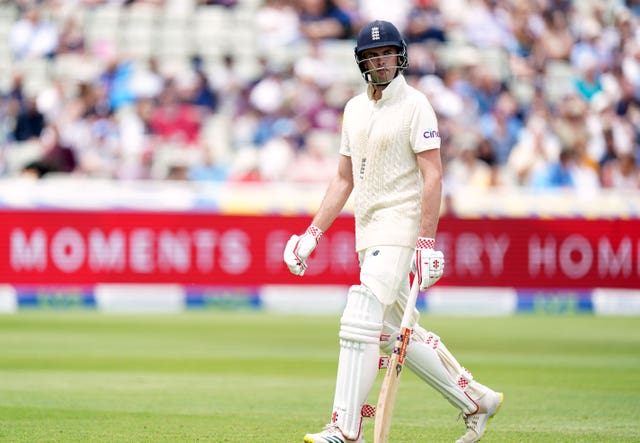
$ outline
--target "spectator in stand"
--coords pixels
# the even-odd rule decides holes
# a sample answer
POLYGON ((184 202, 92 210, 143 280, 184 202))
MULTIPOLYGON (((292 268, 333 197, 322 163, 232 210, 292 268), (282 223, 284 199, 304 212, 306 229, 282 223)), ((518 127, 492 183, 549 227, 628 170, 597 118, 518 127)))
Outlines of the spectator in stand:
POLYGON ((11 85, 7 94, 6 95, 7 100, 9 100, 15 108, 17 114, 18 110, 24 107, 25 102, 24 83, 25 83, 24 74, 20 69, 16 69, 13 73, 11 85))
POLYGON ((231 53, 225 53, 222 58, 222 63, 219 63, 207 70, 208 76, 212 87, 218 98, 218 111, 216 115, 219 121, 223 120, 227 122, 225 136, 228 140, 227 145, 233 149, 244 143, 239 137, 234 137, 234 132, 243 132, 243 126, 241 122, 245 120, 243 114, 249 106, 247 97, 253 77, 244 73, 237 63, 235 56, 231 53), (233 124, 229 123, 233 120, 233 124))
POLYGON ((308 54, 295 60, 293 70, 297 80, 292 87, 290 106, 298 127, 298 132, 303 135, 312 130, 325 130, 334 133, 338 133, 340 124, 341 110, 329 103, 331 96, 331 88, 335 86, 337 78, 340 78, 340 73, 322 50, 319 41, 314 41, 309 44, 310 50, 308 54))
POLYGON ((444 18, 439 8, 436 0, 416 0, 408 15, 408 21, 405 34, 408 42, 422 42, 433 41, 443 43, 447 41, 445 23, 444 18))
MULTIPOLYGON (((47 122, 56 122, 64 117, 65 109, 70 100, 70 83, 64 78, 59 77, 53 79, 50 83, 39 90, 36 100, 38 109, 42 112, 47 122)), ((79 83, 73 84, 73 90, 76 91, 79 83)))
POLYGON ((478 143, 476 157, 492 168, 496 168, 498 165, 495 157, 495 153, 491 144, 486 138, 482 138, 478 143))
POLYGON ((389 0, 358 0, 353 16, 357 21, 352 25, 356 33, 361 27, 370 22, 384 17, 384 19, 393 23, 398 28, 400 32, 406 35, 407 26, 410 12, 413 6, 414 0, 393 0, 393 7, 389 7, 389 0))
POLYGON ((47 126, 44 130, 39 140, 43 149, 43 154, 41 158, 31 163, 29 169, 38 171, 39 176, 43 176, 52 173, 71 173, 76 169, 77 163, 75 154, 72 148, 63 143, 60 138, 60 134, 58 128, 54 126, 47 126))
POLYGON ((632 152, 625 152, 620 154, 618 158, 613 159, 604 163, 601 174, 603 187, 618 190, 636 190, 640 189, 640 168, 637 162, 636 155, 632 152))
POLYGON ((467 92, 477 107, 477 112, 481 115, 489 113, 495 106, 498 99, 504 90, 504 86, 496 74, 490 67, 481 64, 471 67, 467 92))
POLYGON ((613 128, 619 119, 615 113, 614 102, 609 93, 601 92, 593 96, 589 104, 589 111, 585 121, 585 125, 587 129, 587 147, 590 157, 601 166, 603 162, 611 156, 615 156, 615 149, 613 141, 613 128))
POLYGON ((331 149, 337 141, 337 137, 334 132, 322 130, 312 130, 305 138, 305 145, 304 149, 298 150, 285 178, 294 182, 325 183, 334 175, 336 158, 331 149))
POLYGON ((107 106, 100 106, 99 102, 82 117, 84 138, 74 146, 77 160, 77 172, 92 177, 114 178, 117 167, 117 154, 120 147, 120 135, 118 131, 118 127, 113 114, 107 106))
POLYGON ((99 50, 103 51, 106 66, 105 70, 102 72, 98 81, 101 86, 107 93, 109 101, 109 105, 113 111, 117 111, 120 107, 132 104, 135 100, 135 96, 131 89, 131 82, 134 72, 134 66, 133 62, 122 57, 117 53, 117 48, 111 47, 109 43, 103 43, 104 47, 99 50))
POLYGON ((291 97, 288 85, 295 81, 295 77, 287 75, 287 68, 283 66, 277 66, 266 61, 262 60, 263 71, 261 77, 257 79, 254 83, 248 86, 247 91, 248 104, 252 107, 268 116, 274 116, 279 113, 284 105, 291 97))
MULTIPOLYGON (((77 96, 72 100, 68 100, 57 118, 53 121, 62 138, 68 146, 74 150, 78 164, 82 162, 82 153, 91 151, 96 148, 96 141, 93 137, 92 122, 98 108, 105 113, 110 110, 108 103, 100 100, 102 91, 93 84, 89 82, 81 82, 77 88, 77 96)), ((82 171, 82 168, 78 168, 78 172, 82 171)), ((107 170, 104 174, 108 174, 107 170)))
POLYGON ((604 153, 600 158, 598 162, 598 168, 602 171, 607 163, 618 159, 617 151, 616 150, 614 140, 614 133, 613 129, 609 126, 603 130, 603 135, 604 153))
POLYGON ((11 51, 16 60, 24 60, 32 58, 51 57, 55 55, 58 44, 58 31, 55 24, 42 18, 41 6, 36 3, 26 7, 18 21, 14 23, 10 30, 9 38, 11 51))
POLYGON ((285 47, 299 42, 301 37, 298 12, 294 6, 294 0, 266 0, 257 8, 255 21, 258 33, 260 37, 256 43, 262 51, 268 51, 285 47))
POLYGON ((539 6, 537 2, 513 2, 511 13, 512 29, 517 48, 512 52, 520 57, 529 57, 533 52, 537 39, 535 31, 535 23, 539 16, 539 6))
POLYGON ((468 80, 468 77, 463 73, 464 69, 453 68, 444 73, 444 79, 434 74, 428 74, 421 77, 417 86, 422 91, 429 97, 436 112, 443 117, 444 122, 450 119, 456 119, 464 121, 477 119, 477 105, 470 103, 472 91, 471 84, 468 80))
POLYGON ((546 115, 540 112, 529 115, 526 125, 519 136, 519 140, 513 148, 509 156, 507 164, 508 172, 511 182, 518 186, 529 186, 532 181, 532 177, 540 171, 547 169, 549 165, 558 160, 561 147, 560 142, 554 133, 551 126, 547 121, 546 115))
MULTIPOLYGON (((582 146, 587 146, 589 142, 589 131, 586 124, 588 116, 588 108, 586 103, 582 97, 576 93, 569 93, 564 96, 556 106, 553 121, 553 128, 554 132, 559 138, 562 145, 575 149, 582 146)), ((597 158, 592 160, 597 161, 597 158)))
POLYGON ((295 77, 290 74, 290 67, 267 65, 264 77, 251 87, 248 93, 248 103, 253 109, 257 118, 254 125, 251 140, 251 144, 255 146, 262 146, 268 143, 273 137, 285 136, 289 138, 294 138, 301 133, 296 118, 293 114, 291 106, 295 101, 296 83, 295 77))
POLYGON ((495 178, 491 167, 485 162, 479 159, 477 151, 479 143, 478 137, 466 137, 457 144, 459 152, 457 156, 450 162, 447 165, 445 176, 445 180, 448 184, 449 190, 455 192, 458 187, 470 187, 476 189, 489 187, 495 185, 495 178))
POLYGON ((152 146, 154 142, 150 127, 150 120, 155 108, 155 104, 152 98, 138 98, 133 106, 120 109, 116 114, 117 132, 119 136, 119 142, 114 152, 114 160, 117 166, 114 172, 114 178, 122 180, 145 179, 150 177, 150 163, 152 159, 152 146))
POLYGON ((38 110, 36 102, 36 97, 30 95, 25 102, 25 106, 21 109, 16 118, 15 127, 13 131, 13 140, 20 142, 39 138, 46 124, 44 115, 38 110))
POLYGON ((110 108, 106 91, 99 86, 89 82, 79 82, 77 85, 76 96, 71 99, 67 100, 64 112, 64 116, 60 117, 64 123, 80 119, 88 115, 98 106, 110 108))
POLYGON ((408 14, 405 35, 408 43, 424 43, 422 44, 410 44, 408 47, 408 55, 412 62, 405 73, 409 77, 421 77, 436 73, 438 61, 438 51, 446 41, 446 31, 444 18, 435 0, 418 0, 412 7, 408 14))
POLYGON ((596 60, 594 59, 585 58, 577 69, 577 75, 574 82, 577 92, 584 101, 589 102, 597 94, 603 90, 600 74, 596 60))
POLYGON ((570 49, 569 60, 572 66, 579 71, 590 65, 597 71, 601 71, 607 67, 610 63, 614 48, 603 48, 603 42, 601 41, 602 25, 594 18, 590 18, 583 21, 577 25, 577 36, 572 42, 570 49))
POLYGON ((188 91, 190 86, 184 84, 180 84, 180 80, 176 79, 171 79, 167 83, 158 100, 157 106, 153 111, 149 123, 151 134, 157 136, 162 143, 171 142, 191 146, 199 145, 202 119, 198 108, 190 102, 191 98, 188 91))
POLYGON ((531 186, 536 189, 555 188, 574 188, 575 184, 572 170, 575 168, 575 151, 569 148, 561 149, 558 159, 550 163, 544 167, 535 171, 531 180, 531 186))
POLYGON ((634 44, 628 44, 622 56, 623 58, 620 65, 620 70, 625 79, 630 83, 637 97, 640 90, 640 39, 634 44))
POLYGON ((192 67, 194 71, 195 77, 192 88, 190 102, 202 110, 203 115, 208 115, 216 111, 218 107, 218 97, 216 92, 211 84, 203 66, 203 61, 201 57, 197 56, 192 58, 192 67))
MULTIPOLYGON (((166 80, 165 76, 160 69, 160 63, 157 57, 152 56, 145 62, 140 62, 136 63, 136 67, 128 82, 127 88, 134 101, 142 99, 154 99, 158 97, 165 87, 166 80)), ((127 103, 129 106, 131 103, 127 103)))
POLYGON ((86 49, 86 43, 85 32, 78 19, 75 15, 69 15, 64 21, 60 33, 58 46, 56 52, 57 55, 64 54, 84 54, 86 49))
POLYGON ((299 24, 302 35, 306 38, 311 40, 320 39, 345 39, 352 36, 352 19, 347 13, 335 5, 332 0, 298 0, 297 4, 300 21, 299 24))
POLYGON ((505 90, 498 96, 490 113, 485 114, 480 117, 480 127, 484 137, 490 144, 497 163, 501 165, 506 164, 512 148, 517 143, 517 138, 523 126, 519 116, 519 109, 516 101, 511 92, 505 90))
POLYGON ((283 181, 293 164, 298 143, 290 134, 284 133, 277 133, 258 149, 258 169, 260 177, 266 181, 272 182, 283 181))
POLYGON ((560 10, 548 8, 542 12, 543 26, 537 37, 532 53, 534 66, 540 71, 544 71, 545 65, 552 61, 568 62, 570 56, 574 41, 573 37, 570 31, 566 15, 560 10))
POLYGON ((505 166, 497 163, 493 149, 493 147, 487 139, 482 138, 478 143, 476 150, 476 158, 487 165, 490 170, 490 185, 495 187, 507 185, 503 172, 505 166))
POLYGON ((620 7, 620 9, 615 16, 614 23, 619 36, 619 47, 624 51, 628 50, 627 45, 637 45, 640 41, 640 27, 638 23, 640 16, 631 14, 629 10, 620 7))
POLYGON ((637 16, 640 16, 640 0, 624 0, 623 2, 630 12, 637 16))
POLYGON ((230 166, 229 170, 228 181, 231 183, 258 183, 264 181, 260 174, 258 155, 258 150, 253 147, 244 147, 238 150, 233 162, 230 166))
POLYGON ((513 51, 517 48, 517 43, 513 33, 513 27, 510 16, 502 3, 495 0, 470 0, 462 29, 466 37, 471 44, 478 48, 495 48, 513 51))
POLYGON ((638 123, 638 115, 640 112, 640 93, 636 87, 635 89, 632 82, 625 78, 621 78, 620 88, 621 87, 620 95, 616 103, 616 113, 620 116, 631 119, 636 123, 638 123))
POLYGON ((223 182, 229 178, 229 166, 225 163, 216 158, 212 149, 206 149, 204 153, 204 158, 202 162, 189 166, 187 173, 189 180, 201 182, 223 182))
POLYGON ((600 187, 599 167, 597 162, 588 155, 586 141, 582 140, 576 143, 572 148, 575 153, 574 159, 575 161, 575 166, 572 171, 572 177, 577 193, 584 194, 591 194, 597 191, 600 187))
POLYGON ((311 40, 308 45, 308 51, 300 57, 297 57, 293 62, 293 73, 299 86, 303 90, 310 86, 315 90, 314 94, 319 93, 318 89, 322 88, 326 89, 333 85, 340 74, 338 69, 326 55, 321 41, 317 40, 311 40))

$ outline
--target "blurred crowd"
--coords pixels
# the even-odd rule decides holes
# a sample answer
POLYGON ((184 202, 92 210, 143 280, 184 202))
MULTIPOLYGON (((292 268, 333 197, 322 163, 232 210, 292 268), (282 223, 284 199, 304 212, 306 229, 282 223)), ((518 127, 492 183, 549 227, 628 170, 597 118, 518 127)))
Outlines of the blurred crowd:
POLYGON ((1 176, 65 174, 122 180, 267 181, 326 182, 335 171, 343 106, 350 97, 365 88, 352 56, 356 33, 363 24, 378 17, 395 23, 409 42, 408 81, 429 97, 439 117, 446 189, 496 187, 601 189, 640 189, 640 0, 285 0, 25 0, 0 3, 6 59, 0 109, 1 176), (95 16, 113 10, 112 33, 99 34, 95 16), (140 21, 125 35, 125 17, 139 17, 140 21), (134 50, 149 40, 156 46, 148 52, 134 50), (135 40, 146 28, 151 38, 135 40), (178 42, 193 42, 176 48, 178 42))

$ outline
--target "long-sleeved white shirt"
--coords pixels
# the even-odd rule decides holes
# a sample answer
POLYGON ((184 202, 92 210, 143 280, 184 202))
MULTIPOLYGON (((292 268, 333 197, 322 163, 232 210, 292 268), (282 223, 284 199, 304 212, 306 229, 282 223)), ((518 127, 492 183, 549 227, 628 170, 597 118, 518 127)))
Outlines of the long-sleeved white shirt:
POLYGON ((416 154, 425 150, 441 148, 436 115, 428 99, 424 94, 407 84, 404 77, 399 75, 384 89, 380 100, 374 101, 371 96, 371 88, 348 101, 344 112, 340 153, 351 157, 354 182, 353 194, 356 229, 356 252, 373 246, 392 245, 414 247, 419 230, 421 205, 422 179, 417 163, 416 154))

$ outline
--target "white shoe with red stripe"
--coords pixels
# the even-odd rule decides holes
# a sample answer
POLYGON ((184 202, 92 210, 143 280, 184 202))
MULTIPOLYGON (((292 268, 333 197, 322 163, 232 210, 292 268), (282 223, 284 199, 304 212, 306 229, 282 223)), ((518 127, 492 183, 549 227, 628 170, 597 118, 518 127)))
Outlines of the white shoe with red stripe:
POLYGON ((479 400, 481 412, 470 415, 465 415, 463 416, 467 429, 466 433, 461 438, 456 441, 456 443, 476 443, 482 438, 486 430, 488 423, 498 412, 504 400, 504 394, 497 392, 490 391, 479 400))
POLYGON ((339 428, 335 423, 329 423, 322 432, 314 434, 306 434, 302 442, 307 443, 365 443, 365 440, 361 438, 357 440, 350 440, 345 438, 339 428))

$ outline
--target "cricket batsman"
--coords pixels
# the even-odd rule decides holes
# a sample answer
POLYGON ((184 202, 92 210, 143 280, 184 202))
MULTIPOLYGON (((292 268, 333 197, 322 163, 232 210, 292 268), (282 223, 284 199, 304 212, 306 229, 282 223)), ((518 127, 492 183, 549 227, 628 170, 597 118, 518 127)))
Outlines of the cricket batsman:
MULTIPOLYGON (((355 244, 360 266, 360 283, 350 287, 340 323, 337 377, 330 421, 321 432, 304 435, 305 443, 364 443, 362 420, 372 409, 365 402, 377 376, 381 351, 388 354, 393 348, 393 338, 398 332, 409 293, 409 269, 413 270, 422 291, 435 283, 442 277, 445 261, 442 253, 434 248, 442 194, 442 169, 437 118, 427 97, 409 85, 402 74, 408 65, 407 47, 397 28, 392 23, 377 20, 367 24, 359 32, 355 49, 355 61, 366 83, 366 91, 350 99, 345 106, 337 172, 329 184, 318 211, 305 232, 291 237, 284 250, 284 260, 292 274, 303 276, 307 266, 306 261, 353 193, 355 220, 355 244)), ((460 365, 438 335, 418 325, 419 313, 414 307, 412 334, 406 353, 406 366, 443 396, 463 417, 467 429, 456 443, 471 443, 479 441, 485 433, 487 423, 497 412, 503 401, 503 395, 476 381, 469 371, 460 365)))

